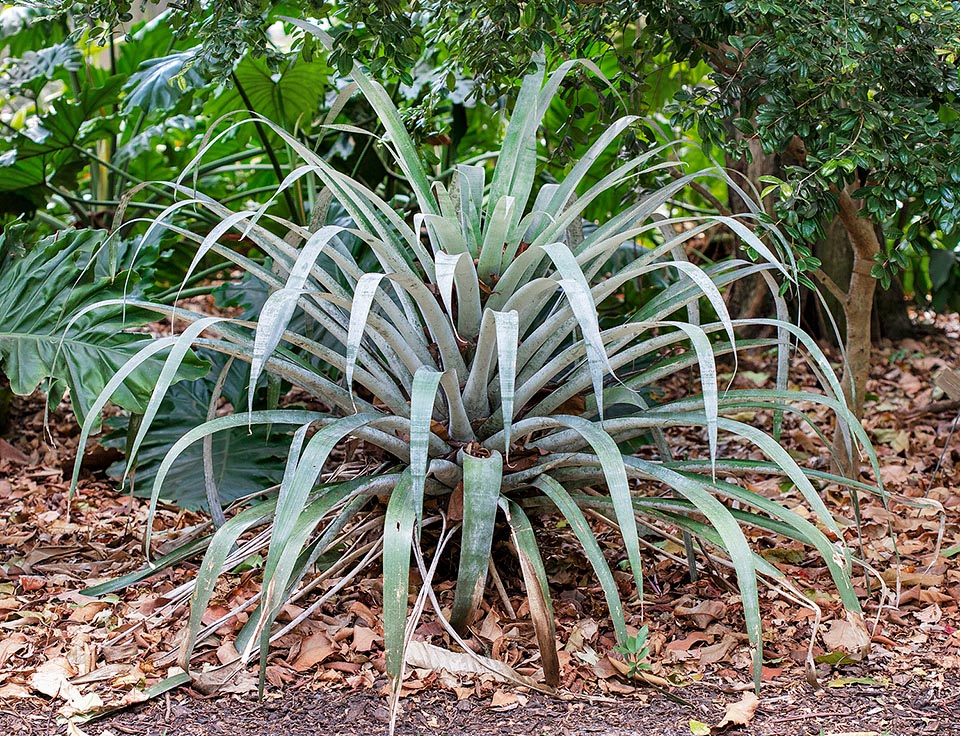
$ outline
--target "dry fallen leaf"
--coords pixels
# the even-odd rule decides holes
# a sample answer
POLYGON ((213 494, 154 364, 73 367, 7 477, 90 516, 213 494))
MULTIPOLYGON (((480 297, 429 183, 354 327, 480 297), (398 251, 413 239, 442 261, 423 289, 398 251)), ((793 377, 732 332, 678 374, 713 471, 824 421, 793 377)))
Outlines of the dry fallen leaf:
POLYGON ((5 701, 15 699, 24 699, 32 697, 31 692, 24 687, 14 683, 7 683, 0 687, 0 701, 5 701))
POLYGON ((642 681, 655 686, 667 689, 672 685, 667 679, 651 673, 640 670, 634 671, 631 675, 631 669, 628 664, 620 660, 607 657, 606 660, 621 675, 626 678, 631 678, 642 681))
POLYGON ((823 640, 830 651, 842 651, 850 655, 854 659, 858 660, 863 657, 870 642, 870 637, 864 626, 856 621, 844 620, 835 620, 830 622, 830 628, 823 633, 823 640))
POLYGON ((695 632, 690 634, 682 639, 676 639, 665 644, 665 651, 680 651, 684 652, 689 651, 696 644, 710 641, 711 637, 701 632, 695 632))
POLYGON ((913 613, 913 616, 922 623, 934 625, 940 622, 943 616, 943 612, 939 605, 934 603, 918 612, 913 613))
POLYGON ((491 707, 500 711, 505 711, 512 710, 521 705, 526 705, 527 698, 517 693, 501 690, 497 690, 493 695, 491 701, 491 707))
POLYGON ((695 627, 699 629, 704 629, 715 621, 722 618, 726 609, 725 605, 721 601, 713 600, 706 600, 693 607, 689 607, 677 606, 674 610, 675 615, 689 618, 695 627))
POLYGON ((29 681, 30 685, 34 690, 52 698, 60 696, 62 691, 67 690, 72 687, 68 680, 76 674, 66 659, 60 657, 42 663, 31 676, 29 681))
POLYGON ((94 692, 80 694, 79 690, 75 690, 65 705, 57 712, 68 719, 75 715, 93 712, 102 709, 104 704, 102 699, 94 692))
POLYGON ((0 668, 14 655, 26 647, 27 643, 26 637, 21 634, 14 634, 0 640, 0 668))
POLYGON ((322 662, 338 650, 327 634, 323 632, 318 632, 302 640, 298 656, 290 665, 296 671, 303 672, 322 662))
POLYGON ((352 649, 357 652, 368 652, 374 649, 375 643, 382 641, 382 637, 377 634, 373 629, 361 626, 354 626, 353 631, 352 649))
POLYGON ((737 644, 737 638, 731 635, 725 634, 720 642, 699 649, 699 663, 704 666, 717 663, 725 660, 737 644))
POLYGON ((25 465, 30 463, 30 458, 18 449, 4 440, 0 438, 0 459, 7 460, 17 464, 21 464, 25 465))
POLYGON ((99 613, 108 608, 110 604, 100 601, 94 601, 81 606, 74 610, 71 614, 68 620, 72 622, 83 623, 90 623, 99 613))
POLYGON ((255 691, 258 686, 258 677, 253 673, 244 669, 242 660, 238 659, 236 661, 198 673, 194 671, 190 673, 192 688, 208 696, 217 693, 233 693, 242 694, 255 691))
POLYGON ((888 569, 881 572, 881 577, 887 584, 892 585, 896 584, 899 572, 900 585, 904 588, 918 585, 925 588, 942 585, 945 576, 941 574, 911 572, 894 569, 888 569))
POLYGON ((442 669, 455 674, 472 674, 487 675, 503 681, 525 685, 534 689, 542 689, 535 681, 522 675, 501 661, 473 653, 456 653, 425 642, 415 640, 410 642, 407 648, 405 658, 409 666, 423 668, 427 673, 442 669))
POLYGON ((87 732, 80 729, 78 725, 72 721, 68 720, 66 724, 66 732, 67 736, 90 736, 87 732))
POLYGON ((30 575, 20 575, 18 580, 22 588, 26 592, 30 592, 38 590, 42 588, 46 585, 46 579, 40 576, 30 575))
POLYGON ((759 705, 759 698, 752 692, 746 691, 739 702, 732 703, 728 705, 723 719, 715 728, 714 730, 729 728, 735 726, 745 726, 749 725, 759 705))

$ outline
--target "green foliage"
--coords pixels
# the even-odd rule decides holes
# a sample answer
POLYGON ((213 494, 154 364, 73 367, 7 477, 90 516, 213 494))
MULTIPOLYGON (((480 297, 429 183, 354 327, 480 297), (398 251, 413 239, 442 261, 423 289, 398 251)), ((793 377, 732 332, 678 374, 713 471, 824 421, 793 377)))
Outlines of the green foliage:
POLYGON ((191 64, 195 61, 196 49, 192 48, 157 58, 149 58, 143 61, 139 70, 131 75, 124 86, 130 91, 124 101, 124 113, 130 113, 137 107, 144 113, 170 110, 174 108, 187 89, 196 89, 204 86, 204 79, 191 64))
MULTIPOLYGON (((113 39, 109 49, 97 49, 85 37, 62 40, 72 16, 57 20, 29 17, 0 40, 0 48, 16 49, 28 38, 34 49, 0 60, 0 100, 8 120, 0 132, 0 214, 33 216, 55 229, 73 225, 109 225, 126 189, 146 186, 147 195, 136 198, 133 213, 155 212, 169 203, 170 188, 145 184, 157 180, 174 181, 220 118, 249 109, 315 138, 316 145, 330 145, 337 135, 320 128, 330 70, 321 59, 311 63, 293 57, 280 62, 244 57, 227 81, 211 76, 200 62, 204 50, 195 36, 175 36, 168 12, 130 30, 128 37, 113 39), (51 46, 37 30, 50 26, 62 31, 51 35, 51 46)), ((219 146, 211 148, 203 169, 197 172, 207 191, 221 199, 242 198, 277 185, 283 176, 274 148, 283 148, 279 139, 244 128, 237 132, 217 131, 219 146)), ((291 196, 287 202, 292 217, 301 218, 305 205, 291 196)), ((177 283, 183 275, 172 268, 162 276, 177 283)), ((196 209, 191 215, 203 221, 207 214, 196 209)), ((126 233, 138 230, 135 222, 126 233)))
MULTIPOLYGON (((133 489, 137 496, 151 498, 158 468, 169 450, 189 429, 206 421, 212 408, 217 410, 220 397, 234 406, 244 406, 247 386, 239 363, 227 372, 221 394, 216 394, 212 380, 183 381, 171 387, 162 404, 150 432, 137 453, 133 489)), ((283 458, 287 455, 290 440, 286 433, 262 425, 249 429, 242 427, 219 433, 211 438, 210 459, 211 480, 220 503, 226 505, 242 497, 259 492, 279 482, 282 475, 283 458)), ((205 510, 208 506, 204 449, 200 443, 189 447, 169 471, 162 499, 184 508, 205 510)), ((104 445, 126 450, 128 432, 127 423, 116 420, 109 424, 118 428, 104 441, 104 445)), ((207 356, 214 367, 209 375, 215 378, 223 368, 222 356, 215 353, 207 356)), ((111 475, 122 477, 124 468, 122 463, 108 469, 111 475)))
POLYGON ((756 137, 769 154, 786 150, 794 135, 802 139, 807 154, 787 161, 788 187, 780 187, 786 230, 801 241, 823 235, 816 227, 837 213, 831 188, 850 187, 874 221, 883 222, 906 206, 916 216, 904 236, 912 241, 925 223, 949 233, 956 225, 956 201, 960 193, 960 162, 954 154, 960 144, 956 96, 960 86, 956 61, 960 48, 960 10, 956 3, 930 0, 924 2, 873 0, 852 5, 842 0, 792 3, 788 6, 761 0, 675 2, 651 14, 650 27, 669 33, 678 58, 703 59, 712 67, 712 86, 698 86, 679 94, 674 122, 698 126, 704 138, 738 155, 744 143, 731 138, 724 125, 729 120, 748 137, 756 137))
POLYGON ((98 142, 112 137, 115 131, 115 120, 101 118, 92 125, 87 124, 96 111, 117 102, 122 79, 113 78, 102 86, 84 89, 75 100, 57 100, 45 114, 38 116, 37 124, 17 131, 4 142, 9 147, 0 160, 3 171, 1 191, 27 197, 35 209, 42 206, 51 190, 63 187, 70 189, 76 186, 79 173, 90 161, 83 149, 93 147, 98 142))
POLYGON ((293 57, 273 69, 266 61, 248 55, 241 60, 234 72, 235 86, 223 94, 209 109, 209 114, 215 117, 239 109, 249 109, 289 130, 311 128, 323 105, 323 97, 329 90, 330 68, 320 59, 309 62, 293 57))
MULTIPOLYGON (((783 245, 760 216, 662 219, 662 207, 697 177, 730 180, 717 170, 686 176, 626 203, 591 229, 582 228, 583 214, 594 200, 624 190, 655 162, 651 155, 632 156, 590 179, 606 149, 635 122, 630 117, 615 121, 560 180, 542 185, 537 178, 537 131, 572 62, 547 76, 542 67, 524 79, 495 165, 459 164, 449 186, 429 176, 387 90, 356 64, 351 74, 386 133, 375 142, 406 180, 405 213, 277 125, 261 122, 296 158, 291 174, 273 192, 276 201, 294 187, 320 187, 350 218, 337 225, 315 212, 311 229, 291 222, 267 206, 236 210, 185 186, 178 192, 219 220, 212 231, 174 222, 174 207, 156 219, 150 229, 169 227, 196 247, 195 263, 214 250, 269 292, 255 319, 243 320, 176 310, 181 326, 130 448, 134 458, 147 443, 182 357, 196 345, 249 363, 246 406, 188 429, 156 468, 147 530, 175 463, 195 442, 239 427, 296 427, 278 491, 227 521, 212 538, 194 588, 188 633, 180 659, 185 668, 204 629, 201 618, 236 542, 247 531, 271 521, 263 573, 263 592, 235 644, 244 664, 259 650, 262 665, 278 613, 317 560, 328 559, 343 585, 382 554, 387 670, 395 687, 402 675, 411 564, 416 560, 424 580, 417 611, 426 603, 432 574, 423 566, 433 543, 439 553, 456 529, 436 531, 455 494, 464 494, 453 624, 462 627, 474 616, 485 586, 491 534, 503 514, 520 560, 549 685, 558 684, 548 585, 535 539, 545 526, 527 518, 561 514, 576 535, 603 588, 618 642, 630 647, 624 602, 584 511, 619 528, 626 560, 642 595, 642 559, 637 519, 696 534, 712 551, 729 556, 737 576, 758 677, 762 652, 757 577, 782 578, 782 574, 751 551, 741 526, 750 524, 807 543, 820 553, 851 616, 860 615, 849 574, 849 553, 804 518, 745 488, 719 479, 730 466, 719 454, 720 436, 739 437, 767 458, 750 469, 788 478, 799 488, 818 523, 842 540, 841 531, 809 478, 772 436, 725 416, 750 407, 780 416, 799 400, 829 407, 851 431, 850 442, 872 449, 842 402, 840 387, 825 356, 788 321, 770 320, 776 339, 739 342, 718 289, 748 274, 764 273, 779 304, 777 277, 794 283, 796 273, 753 232, 755 227, 783 245), (719 391, 716 358, 754 347, 778 348, 781 355, 776 391, 719 391), (757 252, 760 262, 698 267, 685 260, 683 245, 721 223, 757 252), (672 288, 654 292, 633 311, 600 323, 598 306, 632 281, 650 274, 666 274, 672 288), (824 378, 824 395, 785 391, 791 334, 824 378), (311 409, 256 409, 253 395, 267 375, 309 396, 311 409), (642 394, 666 377, 698 371, 701 394, 658 405, 646 405, 642 394), (706 438, 703 458, 675 461, 663 431, 669 427, 694 427, 706 438), (360 441, 374 463, 346 482, 337 448, 360 441), (218 243, 233 228, 271 260, 267 267, 218 243), (628 457, 620 446, 643 435, 653 437, 658 460, 628 457), (362 268, 348 246, 363 242, 377 263, 362 268), (310 323, 322 328, 322 340, 299 330, 310 323)), ((211 139, 181 178, 186 182, 216 142, 211 139)), ((133 369, 150 356, 146 349, 123 368, 133 369)), ((236 553, 242 559, 259 551, 250 542, 236 553)), ((173 310, 159 303, 153 308, 173 318, 173 310)), ((319 28, 299 23, 327 42, 319 28)), ((88 417, 80 445, 93 428, 88 417)))
MULTIPOLYGON (((190 0, 176 5, 177 12, 169 15, 167 22, 172 31, 183 37, 200 34, 205 41, 197 57, 197 63, 210 70, 226 76, 236 61, 244 55, 250 47, 264 54, 268 49, 264 28, 268 7, 277 3, 266 0, 246 0, 242 3, 202 3, 198 0, 190 0)), ((133 20, 133 3, 128 0, 89 0, 79 3, 66 0, 41 0, 40 4, 63 15, 75 15, 80 22, 80 34, 84 31, 84 25, 88 25, 99 45, 106 46, 112 36, 119 35, 125 40, 130 41, 130 25, 133 20)), ((149 7, 158 3, 140 4, 149 7)))
MULTIPOLYGON (((66 22, 34 17, 0 42, 12 50, 27 38, 35 49, 0 61, 0 97, 9 117, 0 136, 0 195, 3 214, 39 214, 43 221, 57 227, 76 222, 82 225, 105 224, 125 187, 141 183, 147 171, 151 178, 172 174, 188 162, 185 152, 181 155, 184 131, 195 132, 196 124, 170 115, 171 111, 190 112, 192 94, 202 80, 195 72, 184 77, 184 88, 171 86, 169 60, 154 58, 170 52, 174 42, 170 29, 159 20, 139 27, 129 43, 116 43, 109 52, 109 65, 103 63, 103 55, 85 42, 64 41, 36 34, 47 27, 65 29, 66 22), (125 120, 122 111, 141 113, 125 120), (158 147, 164 149, 164 155, 156 155, 158 147), (157 67, 168 72, 158 76, 157 67)), ((180 52, 173 57, 189 56, 189 52, 180 52)))
MULTIPOLYGON (((264 30, 280 14, 326 18, 333 40, 330 64, 344 74, 357 58, 378 78, 409 85, 428 77, 431 82, 422 107, 404 112, 427 134, 441 127, 430 110, 442 106, 448 89, 452 101, 466 76, 471 82, 470 99, 493 103, 528 71, 531 51, 543 51, 550 61, 578 57, 595 59, 614 78, 616 95, 596 84, 590 100, 577 99, 586 79, 573 74, 564 92, 567 114, 547 130, 559 138, 552 153, 575 157, 592 124, 600 129, 614 118, 621 98, 633 113, 661 115, 664 100, 672 101, 671 124, 696 134, 710 152, 716 147, 737 159, 746 153, 748 140, 759 142, 766 153, 782 153, 795 140, 803 140, 803 156, 784 155, 785 175, 767 193, 777 194, 781 229, 796 242, 809 243, 823 237, 823 227, 837 215, 836 189, 847 188, 874 222, 887 228, 892 247, 880 265, 891 273, 901 268, 895 252, 902 240, 921 250, 927 241, 923 231, 939 230, 948 236, 954 230, 960 187, 960 111, 957 107, 960 8, 949 0, 867 0, 852 5, 845 0, 806 0, 787 4, 765 0, 604 1, 583 3, 558 0, 526 5, 509 0, 408 3, 394 0, 374 8, 344 0, 319 6, 310 0, 284 5, 263 0, 196 15, 197 5, 189 2, 170 16, 202 40, 198 60, 224 77, 249 48, 265 55, 268 69, 279 63, 264 30)), ((117 27, 126 3, 101 0, 81 3, 104 32, 117 27)), ((626 149, 652 145, 659 137, 637 131, 637 142, 626 142, 626 149)), ((316 56, 320 45, 308 37, 301 49, 306 60, 316 56)))
MULTIPOLYGON (((49 399, 55 406, 69 389, 74 410, 80 421, 99 422, 99 414, 89 410, 112 376, 151 339, 148 335, 128 331, 149 321, 148 313, 115 303, 121 299, 142 296, 137 275, 127 270, 133 248, 129 242, 114 240, 108 243, 106 231, 71 231, 41 239, 37 243, 25 242, 26 226, 8 226, 0 236, 0 310, 0 366, 15 394, 29 395, 42 385, 48 390, 49 399)), ((142 412, 162 367, 161 359, 153 355, 127 377, 112 396, 115 403, 131 412, 142 412)), ((206 372, 206 366, 191 356, 179 369, 175 379, 196 378, 206 372)))
POLYGON ((647 625, 643 625, 635 634, 631 635, 621 644, 615 645, 614 650, 623 655, 629 667, 628 676, 632 678, 636 676, 641 672, 650 669, 650 665, 645 661, 649 655, 649 646, 647 642, 649 630, 647 625))
POLYGON ((899 272, 906 293, 912 295, 920 307, 933 309, 938 312, 960 311, 960 252, 957 247, 960 242, 960 229, 946 235, 939 231, 921 228, 915 241, 899 240, 884 253, 879 255, 871 273, 884 285, 888 284, 893 273, 899 272))
POLYGON ((24 57, 41 49, 59 44, 66 38, 67 30, 61 22, 51 16, 48 11, 22 4, 6 4, 0 11, 0 42, 13 58, 24 57))

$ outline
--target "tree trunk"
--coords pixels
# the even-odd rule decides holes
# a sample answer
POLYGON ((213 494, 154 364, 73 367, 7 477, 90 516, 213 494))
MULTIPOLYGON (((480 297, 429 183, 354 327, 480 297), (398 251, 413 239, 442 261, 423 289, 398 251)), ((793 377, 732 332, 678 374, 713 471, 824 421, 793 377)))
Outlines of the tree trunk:
POLYGON ((894 274, 890 285, 887 289, 877 288, 874 299, 873 330, 874 340, 885 339, 896 341, 911 337, 915 334, 914 326, 907 311, 907 302, 902 283, 898 275, 894 274))
MULTIPOLYGON (((871 273, 875 255, 880 254, 880 244, 873 222, 860 216, 860 203, 856 202, 845 189, 836 193, 840 211, 839 218, 849 238, 853 257, 850 279, 844 304, 846 317, 845 339, 847 360, 842 374, 841 383, 845 402, 858 421, 862 418, 864 398, 870 366, 872 308, 876 282, 871 273)), ((834 447, 838 469, 849 478, 858 475, 858 462, 844 442, 842 431, 835 434, 834 447)))
MULTIPOLYGON (((875 343, 881 339, 899 340, 913 335, 913 326, 906 309, 906 300, 900 280, 894 276, 889 289, 875 289, 872 322, 872 338, 875 343)), ((849 286, 853 259, 851 241, 841 219, 837 216, 825 229, 825 237, 814 245, 813 253, 822 263, 821 270, 845 292, 849 286)), ((827 289, 821 289, 821 294, 830 314, 824 314, 823 304, 815 294, 807 293, 804 297, 803 311, 804 325, 810 334, 816 338, 838 346, 838 332, 841 339, 847 329, 843 303, 827 289), (836 323, 836 332, 830 318, 836 323)), ((882 234, 878 229, 877 236, 878 242, 882 242, 882 234)))
MULTIPOLYGON (((841 220, 837 216, 824 229, 824 238, 815 243, 812 250, 814 255, 821 261, 821 271, 845 292, 849 287, 853 257, 852 248, 847 231, 841 220)), ((810 305, 810 309, 804 310, 808 320, 808 331, 816 338, 836 346, 841 345, 846 331, 845 300, 827 289, 821 287, 820 292, 822 299, 812 292, 805 294, 805 299, 810 305)))
MULTIPOLYGON (((773 314, 773 301, 765 282, 760 274, 735 281, 731 286, 727 295, 727 307, 733 319, 749 319, 773 314)), ((728 158, 726 162, 727 168, 734 173, 734 181, 749 194, 753 195, 752 189, 759 193, 766 186, 759 179, 763 176, 775 176, 781 173, 777 156, 765 154, 757 140, 751 138, 748 142, 750 148, 751 160, 742 159, 738 160, 728 158)), ((730 211, 733 215, 749 212, 749 208, 735 192, 731 191, 728 202, 730 211)), ((732 256, 742 258, 746 257, 738 240, 736 238, 732 256)), ((773 216, 773 207, 772 198, 768 197, 762 204, 767 214, 773 216)), ((734 130, 738 138, 743 138, 742 134, 734 130)))

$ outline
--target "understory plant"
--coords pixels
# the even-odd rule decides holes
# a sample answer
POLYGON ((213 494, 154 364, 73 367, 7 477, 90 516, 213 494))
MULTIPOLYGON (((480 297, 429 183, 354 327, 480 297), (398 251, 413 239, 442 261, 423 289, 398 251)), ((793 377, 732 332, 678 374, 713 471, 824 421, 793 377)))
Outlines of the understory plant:
MULTIPOLYGON (((129 305, 165 314, 176 329, 122 367, 93 409, 102 407, 123 377, 160 349, 170 352, 130 446, 129 463, 143 444, 182 357, 196 347, 226 355, 220 375, 243 363, 249 370, 248 404, 218 417, 216 389, 208 419, 175 442, 156 472, 147 527, 147 551, 158 497, 178 456, 222 431, 259 426, 292 433, 281 483, 250 499, 209 537, 154 563, 152 570, 205 548, 197 579, 166 596, 172 603, 190 596, 190 617, 179 662, 188 671, 196 644, 222 622, 202 623, 220 574, 264 548, 261 593, 245 603, 249 615, 235 642, 238 658, 220 674, 195 673, 194 683, 217 683, 258 655, 265 665, 268 646, 380 557, 386 670, 397 693, 417 615, 430 603, 458 638, 474 620, 496 562, 492 540, 503 529, 518 560, 547 687, 559 685, 559 669, 551 591, 538 543, 561 516, 596 573, 619 646, 632 652, 628 613, 643 600, 643 555, 652 535, 698 540, 700 551, 731 566, 739 586, 758 684, 762 660, 758 579, 793 589, 780 571, 750 549, 745 526, 801 542, 820 553, 851 620, 862 623, 844 533, 813 483, 844 480, 798 466, 775 436, 786 412, 811 423, 810 406, 833 410, 851 446, 873 451, 842 402, 840 383, 818 347, 787 319, 781 292, 796 288, 797 276, 784 244, 762 215, 668 218, 667 202, 697 177, 720 177, 736 188, 720 169, 680 176, 668 185, 633 196, 619 211, 585 228, 583 215, 594 201, 659 166, 656 151, 620 161, 611 171, 593 172, 593 164, 636 120, 629 116, 616 120, 559 182, 538 184, 538 127, 572 62, 548 74, 542 67, 525 78, 494 166, 459 164, 449 185, 430 179, 386 91, 357 64, 352 77, 386 132, 376 141, 409 183, 409 205, 400 210, 265 119, 299 160, 273 197, 292 186, 318 181, 323 200, 338 202, 353 224, 327 225, 321 209, 306 228, 272 214, 271 203, 236 212, 184 184, 191 171, 170 185, 180 199, 150 223, 196 244, 196 264, 212 250, 270 290, 256 319, 246 320, 129 300, 129 305), (775 337, 738 340, 740 324, 729 317, 720 292, 739 278, 764 273, 781 312, 763 323, 775 337), (734 361, 743 350, 779 350, 775 388, 731 391, 718 384, 718 359, 734 361), (718 225, 727 227, 759 256, 701 267, 686 260, 684 246, 718 225), (626 284, 655 274, 668 276, 669 285, 633 312, 600 322, 598 306, 615 299, 626 284), (745 473, 779 476, 798 488, 810 513, 802 516, 734 481, 745 473), (786 390, 791 347, 801 350, 822 381, 822 393, 786 390), (455 593, 446 617, 431 585, 447 549, 458 548, 455 593), (269 376, 293 388, 300 405, 254 410, 252 397, 269 376), (700 457, 674 458, 671 430, 700 432, 704 448, 700 457), (657 385, 676 375, 697 376, 691 395, 656 402, 657 385), (327 580, 322 595, 292 622, 277 623, 282 608, 327 580), (200 207, 220 220, 208 233, 177 225, 178 213, 200 207), (623 559, 607 560, 595 536, 598 525, 614 529, 622 543, 623 559), (269 259, 261 262, 218 243, 230 231, 238 232, 269 259), (744 442, 762 461, 723 458, 720 439, 744 442), (377 259, 374 270, 360 268, 344 239, 360 239, 377 259), (774 434, 732 418, 746 411, 769 412, 774 434), (610 568, 613 561, 628 569, 636 587, 625 601, 610 568), (418 587, 411 588, 411 568, 419 568, 418 587)), ((215 473, 208 474, 207 495, 217 509, 215 473)))
MULTIPOLYGON (((71 230, 39 238, 34 227, 20 223, 9 223, 0 233, 0 378, 7 378, 13 394, 27 396, 42 387, 51 406, 56 406, 69 390, 73 410, 80 421, 99 422, 99 410, 91 417, 87 412, 112 376, 151 339, 147 335, 125 330, 144 324, 153 316, 148 312, 124 309, 121 303, 89 313, 91 305, 99 305, 106 297, 145 296, 148 280, 129 268, 135 242, 108 237, 106 230, 71 230)), ((130 371, 113 394, 113 403, 133 413, 142 412, 163 364, 159 354, 130 371)), ((176 380, 203 377, 207 367, 190 354, 176 374, 176 380)), ((157 249, 141 249, 138 269, 149 277, 157 249)), ((154 295, 162 296, 161 290, 153 289, 154 295)))

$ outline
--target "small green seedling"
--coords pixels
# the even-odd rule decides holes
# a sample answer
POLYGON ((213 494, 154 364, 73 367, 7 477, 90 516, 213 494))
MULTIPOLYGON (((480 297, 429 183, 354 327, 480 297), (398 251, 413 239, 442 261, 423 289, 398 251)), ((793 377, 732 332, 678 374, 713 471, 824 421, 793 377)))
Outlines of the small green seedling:
POLYGON ((628 676, 634 679, 640 671, 648 671, 652 668, 645 660, 649 654, 649 647, 647 643, 648 633, 648 625, 643 625, 635 635, 627 637, 623 644, 619 644, 614 647, 614 651, 622 654, 629 667, 628 676))

